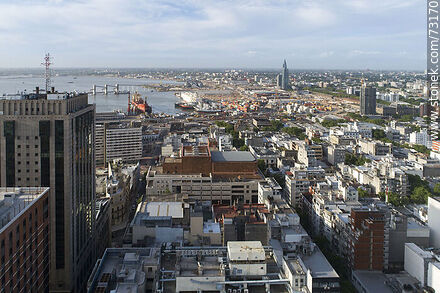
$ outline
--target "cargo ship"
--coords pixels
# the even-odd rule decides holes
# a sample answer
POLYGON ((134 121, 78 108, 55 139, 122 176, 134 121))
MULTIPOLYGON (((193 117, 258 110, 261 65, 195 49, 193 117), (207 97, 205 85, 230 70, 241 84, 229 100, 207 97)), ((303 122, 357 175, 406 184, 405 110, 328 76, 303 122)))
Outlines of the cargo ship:
POLYGON ((150 105, 149 106, 146 100, 146 96, 144 100, 140 94, 136 92, 132 96, 130 101, 130 94, 129 96, 128 111, 129 113, 142 114, 150 114, 152 113, 152 109, 150 105))
POLYGON ((181 102, 176 102, 175 105, 176 108, 180 108, 184 110, 194 110, 194 105, 188 104, 181 102))

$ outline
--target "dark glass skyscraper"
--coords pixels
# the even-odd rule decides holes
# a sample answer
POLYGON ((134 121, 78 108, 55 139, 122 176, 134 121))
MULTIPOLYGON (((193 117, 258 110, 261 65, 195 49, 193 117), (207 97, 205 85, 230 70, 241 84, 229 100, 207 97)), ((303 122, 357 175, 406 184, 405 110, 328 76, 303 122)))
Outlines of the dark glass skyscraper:
POLYGON ((1 186, 31 187, 36 186, 50 187, 49 195, 50 211, 50 290, 61 292, 81 292, 85 287, 89 273, 95 262, 95 167, 94 134, 95 106, 88 103, 88 94, 32 94, 12 97, 0 101, 0 180, 1 186))
POLYGON ((361 88, 360 107, 360 111, 361 115, 375 115, 376 113, 376 88, 370 87, 372 86, 366 86, 364 83, 361 88))
POLYGON ((285 90, 289 89, 289 72, 287 66, 286 60, 284 60, 283 67, 283 69, 281 73, 281 89, 285 90))

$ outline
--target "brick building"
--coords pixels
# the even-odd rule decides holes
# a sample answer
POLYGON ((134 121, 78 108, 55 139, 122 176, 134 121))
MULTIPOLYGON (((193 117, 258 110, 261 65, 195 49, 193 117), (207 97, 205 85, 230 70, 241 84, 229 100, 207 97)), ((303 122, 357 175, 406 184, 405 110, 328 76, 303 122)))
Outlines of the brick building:
POLYGON ((49 244, 50 233, 49 224, 49 188, 38 188, 0 188, 0 195, 0 292, 47 292, 49 288, 49 259, 50 255, 49 244))
POLYGON ((351 210, 350 221, 351 228, 350 243, 350 247, 352 252, 349 256, 351 264, 353 270, 377 270, 381 271, 384 269, 385 257, 385 224, 386 221, 384 212, 380 211, 361 208, 355 208, 351 210))
POLYGON ((257 171, 257 162, 251 153, 242 151, 227 151, 229 152, 212 151, 206 146, 184 146, 181 150, 181 154, 179 158, 175 158, 169 157, 164 159, 162 166, 163 170, 163 174, 201 174, 206 176, 210 174, 217 177, 227 177, 239 175, 254 175, 257 171))

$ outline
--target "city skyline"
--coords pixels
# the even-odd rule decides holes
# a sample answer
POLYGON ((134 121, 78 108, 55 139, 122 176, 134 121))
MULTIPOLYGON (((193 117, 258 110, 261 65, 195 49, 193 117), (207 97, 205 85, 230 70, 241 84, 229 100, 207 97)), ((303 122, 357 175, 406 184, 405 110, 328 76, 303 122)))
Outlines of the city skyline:
POLYGON ((423 70, 426 64, 425 17, 426 8, 420 0, 398 1, 394 0, 380 1, 337 1, 330 3, 323 1, 185 1, 178 4, 161 1, 131 1, 127 3, 119 0, 67 1, 5 1, 0 4, 0 38, 4 40, 0 46, 0 52, 4 57, 0 63, 0 68, 38 67, 42 54, 49 52, 56 57, 55 67, 99 67, 194 68, 278 68, 280 60, 286 58, 293 69, 343 69, 402 70, 423 70))

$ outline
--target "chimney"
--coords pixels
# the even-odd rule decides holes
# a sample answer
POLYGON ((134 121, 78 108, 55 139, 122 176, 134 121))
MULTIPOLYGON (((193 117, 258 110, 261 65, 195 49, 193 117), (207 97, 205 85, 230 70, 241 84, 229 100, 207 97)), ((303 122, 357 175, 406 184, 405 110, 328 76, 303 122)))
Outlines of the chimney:
POLYGON ((55 93, 55 87, 51 87, 51 93, 55 93))
POLYGON ((39 92, 39 87, 37 86, 35 90, 35 91, 38 96, 39 92))

